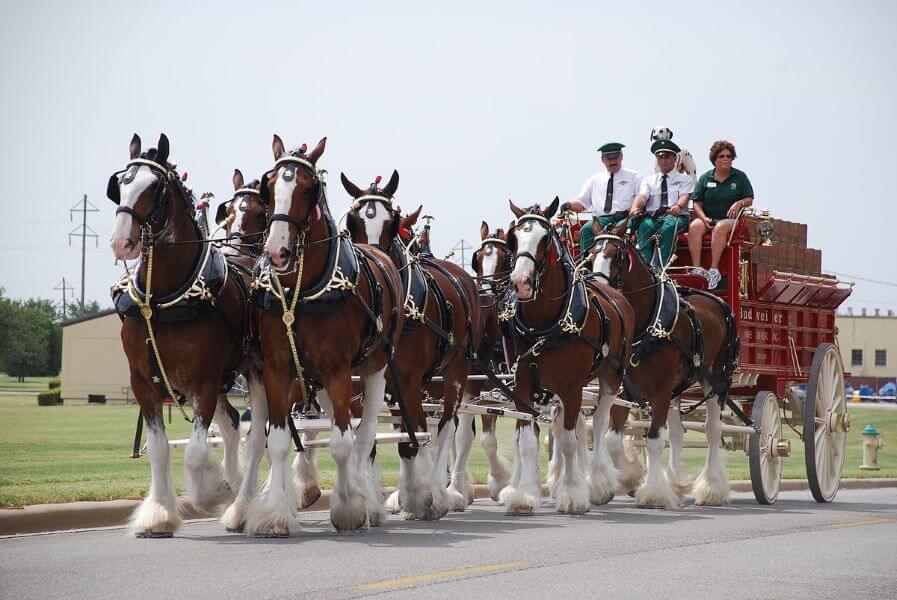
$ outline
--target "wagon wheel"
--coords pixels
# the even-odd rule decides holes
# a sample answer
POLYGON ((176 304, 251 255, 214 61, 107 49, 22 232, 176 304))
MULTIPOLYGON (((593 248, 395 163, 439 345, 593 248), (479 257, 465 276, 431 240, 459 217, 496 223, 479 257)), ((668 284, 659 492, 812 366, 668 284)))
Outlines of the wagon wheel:
POLYGON ((849 426, 844 381, 843 366, 839 350, 831 343, 824 343, 817 347, 810 369, 803 409, 803 434, 808 481, 813 496, 818 503, 832 502, 839 488, 849 426))
POLYGON ((781 416, 778 402, 774 394, 768 391, 762 391, 756 394, 751 414, 760 431, 750 436, 748 452, 752 487, 756 500, 761 504, 768 505, 775 501, 779 492, 782 469, 782 456, 787 456, 790 445, 786 440, 782 440, 782 429, 781 416))

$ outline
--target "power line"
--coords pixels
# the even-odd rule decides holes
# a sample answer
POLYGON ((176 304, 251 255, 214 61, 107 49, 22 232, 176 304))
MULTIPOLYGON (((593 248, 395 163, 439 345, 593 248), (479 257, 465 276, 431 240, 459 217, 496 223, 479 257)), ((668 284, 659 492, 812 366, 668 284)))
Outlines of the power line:
POLYGON ((878 280, 867 278, 846 273, 833 271, 828 271, 832 274, 851 278, 856 280, 882 285, 893 287, 897 287, 897 283, 878 280))
POLYGON ((86 254, 86 239, 90 237, 94 238, 96 247, 98 247, 98 235, 86 224, 87 212, 100 212, 95 206, 87 200, 87 195, 83 194, 83 199, 70 209, 70 221, 73 221, 73 213, 81 211, 82 215, 82 224, 69 233, 69 244, 70 246, 72 237, 81 237, 82 241, 81 292, 80 304, 83 311, 85 307, 85 276, 86 254))

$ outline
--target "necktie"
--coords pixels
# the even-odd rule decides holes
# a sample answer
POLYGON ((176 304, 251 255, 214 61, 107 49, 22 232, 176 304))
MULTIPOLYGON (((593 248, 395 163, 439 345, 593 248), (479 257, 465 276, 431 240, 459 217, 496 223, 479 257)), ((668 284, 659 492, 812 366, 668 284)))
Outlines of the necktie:
POLYGON ((607 184, 606 197, 604 207, 604 214, 610 214, 612 208, 613 196, 613 191, 614 173, 611 173, 607 184))
POLYGON ((668 207, 668 195, 667 180, 667 176, 665 173, 662 177, 661 188, 661 206, 668 207))

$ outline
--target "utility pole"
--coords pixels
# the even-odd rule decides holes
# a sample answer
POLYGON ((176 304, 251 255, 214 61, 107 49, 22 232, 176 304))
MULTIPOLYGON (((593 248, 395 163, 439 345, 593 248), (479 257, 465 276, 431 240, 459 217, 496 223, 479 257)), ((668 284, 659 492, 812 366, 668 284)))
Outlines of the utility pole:
POLYGON ((70 290, 74 293, 74 288, 66 283, 66 279, 63 277, 62 281, 53 288, 55 290, 62 290, 62 304, 63 320, 67 319, 66 318, 67 302, 66 290, 70 290))
POLYGON ((73 237, 81 237, 82 241, 81 280, 81 293, 80 302, 82 311, 85 306, 85 276, 86 254, 86 240, 89 236, 95 239, 95 244, 98 248, 98 235, 86 224, 87 212, 100 212, 95 206, 87 200, 87 195, 83 194, 83 199, 70 209, 70 221, 73 221, 73 214, 77 212, 82 212, 82 221, 80 226, 76 227, 73 231, 69 233, 69 246, 73 237))
POLYGON ((465 269, 467 268, 466 258, 465 251, 474 248, 465 242, 463 238, 452 248, 452 255, 456 251, 460 251, 460 266, 465 269))

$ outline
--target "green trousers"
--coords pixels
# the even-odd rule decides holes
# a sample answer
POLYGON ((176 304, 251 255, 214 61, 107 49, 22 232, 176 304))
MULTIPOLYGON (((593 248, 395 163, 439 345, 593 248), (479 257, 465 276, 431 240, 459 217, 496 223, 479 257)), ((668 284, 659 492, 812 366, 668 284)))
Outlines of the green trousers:
POLYGON ((642 254, 650 265, 653 257, 655 242, 655 235, 659 233, 659 245, 661 265, 666 266, 675 248, 677 233, 687 230, 689 223, 688 217, 684 215, 675 216, 667 214, 661 217, 645 216, 642 220, 637 231, 638 244, 642 254))
MULTIPOLYGON (((592 223, 590 222, 584 225, 580 231, 580 248, 583 253, 588 252, 594 244, 595 234, 592 229, 592 223)), ((592 218, 598 220, 598 224, 602 231, 606 230, 611 226, 616 227, 626 219, 618 219, 615 223, 613 220, 614 215, 604 215, 592 218)))

